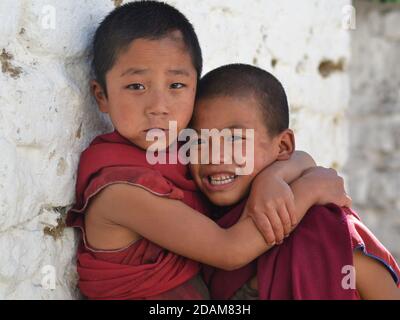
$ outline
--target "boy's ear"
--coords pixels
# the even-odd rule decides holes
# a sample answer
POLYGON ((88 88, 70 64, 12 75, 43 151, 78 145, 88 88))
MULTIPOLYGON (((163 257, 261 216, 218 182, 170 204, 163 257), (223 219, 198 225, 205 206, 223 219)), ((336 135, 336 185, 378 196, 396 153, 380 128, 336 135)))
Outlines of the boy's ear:
POLYGON ((101 112, 106 113, 108 113, 108 100, 104 91, 100 83, 95 80, 91 80, 90 87, 91 87, 91 91, 96 101, 101 112))
POLYGON ((281 133, 278 137, 279 141, 279 151, 278 155, 277 160, 288 160, 291 156, 295 150, 295 139, 293 131, 290 129, 286 129, 285 131, 281 133))

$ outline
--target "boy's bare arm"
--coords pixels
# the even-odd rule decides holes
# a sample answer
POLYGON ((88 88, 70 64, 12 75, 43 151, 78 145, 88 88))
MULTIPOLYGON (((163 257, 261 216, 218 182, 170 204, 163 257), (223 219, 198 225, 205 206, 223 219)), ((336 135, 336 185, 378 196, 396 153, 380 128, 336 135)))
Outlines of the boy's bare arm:
POLYGON ((223 229, 212 220, 179 201, 157 196, 139 187, 125 184, 112 184, 99 193, 92 201, 90 210, 103 219, 110 222, 124 227, 171 251, 194 260, 223 269, 230 270, 238 268, 254 259, 270 248, 266 243, 250 218, 245 220, 229 229, 223 229))
MULTIPOLYGON (((246 218, 228 229, 223 229, 206 216, 194 210, 180 201, 163 198, 155 195, 139 187, 122 184, 114 184, 101 191, 91 203, 91 210, 104 219, 127 228, 171 251, 200 262, 227 270, 237 269, 250 262, 273 246, 267 244, 250 217, 246 218)), ((292 186, 295 197, 303 200, 295 203, 295 212, 299 219, 307 210, 308 203, 313 203, 321 201, 319 192, 309 192, 309 185, 314 183, 312 174, 295 181, 292 186)), ((335 178, 326 179, 326 189, 335 185, 335 178)), ((341 200, 336 198, 333 202, 341 200)))
POLYGON ((281 178, 288 184, 290 184, 301 176, 305 170, 316 166, 314 159, 307 152, 295 150, 289 159, 285 160, 276 161, 272 164, 263 170, 259 175, 266 173, 268 175, 272 173, 276 176, 281 178))
POLYGON ((356 286, 361 298, 368 300, 400 300, 400 288, 395 283, 389 272, 381 263, 365 255, 358 250, 354 252, 354 264, 356 276, 356 286))
MULTIPOLYGON (((314 205, 324 205, 329 203, 333 203, 339 206, 344 206, 348 207, 351 206, 351 200, 344 190, 344 182, 342 178, 338 176, 335 170, 321 167, 316 167, 309 170, 306 170, 303 176, 291 183, 290 187, 294 194, 295 212, 298 222, 302 219, 310 208, 314 205)), ((294 226, 292 230, 296 227, 294 226)))

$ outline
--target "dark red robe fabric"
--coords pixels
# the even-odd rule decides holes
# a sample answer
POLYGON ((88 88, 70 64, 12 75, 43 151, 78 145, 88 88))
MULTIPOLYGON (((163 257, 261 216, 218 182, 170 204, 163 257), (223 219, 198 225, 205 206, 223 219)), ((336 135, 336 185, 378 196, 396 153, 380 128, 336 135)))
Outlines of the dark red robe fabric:
MULTIPOLYGON (((85 296, 91 299, 200 299, 204 298, 198 282, 194 281, 200 268, 198 263, 170 252, 145 239, 140 240, 124 248, 117 250, 95 250, 87 245, 84 232, 84 213, 91 198, 111 183, 126 183, 144 188, 154 194, 182 201, 196 210, 205 213, 210 211, 203 196, 199 194, 193 181, 188 174, 187 167, 179 164, 163 164, 149 165, 145 156, 145 152, 135 146, 116 132, 96 138, 82 154, 79 165, 76 189, 76 205, 68 212, 67 225, 80 228, 82 236, 77 253, 77 265, 79 277, 79 288, 85 296)), ((341 268, 352 264, 353 250, 357 248, 387 263, 388 268, 397 282, 399 273, 398 267, 391 256, 349 210, 343 210, 335 206, 315 206, 308 213, 289 238, 245 267, 229 272, 206 267, 205 275, 213 299, 227 299, 257 272, 260 299, 357 299, 357 293, 355 289, 345 290, 341 286, 344 275, 341 268)), ((244 205, 244 201, 219 220, 221 226, 228 227, 238 221, 244 205)))
POLYGON ((193 181, 189 178, 186 166, 178 164, 162 164, 150 165, 146 159, 146 153, 127 140, 116 131, 97 137, 86 150, 82 153, 79 164, 76 188, 76 204, 67 214, 67 226, 78 227, 82 232, 77 254, 77 269, 79 277, 78 285, 83 295, 90 299, 205 299, 204 294, 200 293, 198 281, 194 281, 199 271, 200 267, 198 263, 168 251, 145 239, 141 239, 127 247, 116 250, 96 250, 90 247, 87 243, 84 231, 84 213, 89 203, 90 199, 107 186, 114 183, 125 183, 143 188, 159 196, 180 200, 202 213, 206 210, 204 198, 199 193, 193 181))
MULTIPOLYGON (((264 300, 305 300, 351 300, 360 298, 354 286, 349 281, 349 267, 353 266, 353 250, 361 249, 367 255, 380 261, 392 275, 394 281, 399 285, 400 270, 393 257, 387 250, 362 223, 356 213, 350 209, 338 207, 334 205, 312 207, 289 237, 284 240, 283 244, 276 246, 245 267, 232 271, 226 271, 207 266, 203 268, 204 277, 210 291, 211 299, 228 299, 257 272, 259 299, 264 300)), ((242 212, 245 203, 244 201, 226 213, 217 223, 226 228, 236 223, 242 212)))

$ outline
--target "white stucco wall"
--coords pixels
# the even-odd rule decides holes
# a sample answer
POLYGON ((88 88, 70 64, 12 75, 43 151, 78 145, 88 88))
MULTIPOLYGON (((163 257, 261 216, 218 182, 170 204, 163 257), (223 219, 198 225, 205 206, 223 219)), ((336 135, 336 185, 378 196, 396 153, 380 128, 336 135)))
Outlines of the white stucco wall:
MULTIPOLYGON (((65 211, 74 201, 75 174, 79 154, 94 136, 110 128, 97 111, 88 90, 89 72, 89 44, 94 31, 101 18, 114 7, 114 0, 79 0, 74 1, 52 0, 2 0, 0 7, 0 113, 0 299, 74 299, 79 297, 75 289, 76 278, 74 261, 75 237, 72 230, 63 228, 62 221, 65 211), (42 288, 43 277, 48 271, 46 265, 55 266, 56 282, 55 289, 42 288), (53 28, 52 12, 55 18, 53 28)), ((340 171, 346 162, 348 153, 347 124, 344 115, 349 105, 349 78, 347 67, 350 52, 350 32, 342 28, 343 8, 350 0, 332 0, 277 1, 269 0, 249 1, 180 0, 168 2, 182 10, 195 25, 203 50, 206 71, 223 64, 234 62, 252 63, 271 71, 281 79, 287 90, 292 111, 291 126, 296 131, 298 148, 309 151, 321 165, 337 167, 340 171)))
POLYGON ((348 176, 349 190, 353 198, 354 204, 366 223, 379 238, 399 259, 400 255, 400 69, 399 65, 400 49, 400 4, 386 4, 372 3, 365 1, 356 1, 355 5, 357 13, 357 27, 351 34, 351 42, 352 56, 349 70, 351 82, 351 97, 348 117, 351 124, 349 132, 349 160, 345 170, 348 176))

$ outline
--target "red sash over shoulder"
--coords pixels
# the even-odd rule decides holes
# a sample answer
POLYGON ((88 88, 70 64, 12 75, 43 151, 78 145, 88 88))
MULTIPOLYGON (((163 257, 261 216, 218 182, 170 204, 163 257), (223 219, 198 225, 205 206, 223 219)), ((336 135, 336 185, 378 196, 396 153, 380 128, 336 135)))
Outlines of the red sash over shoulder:
MULTIPOLYGON (((353 251, 360 248, 365 254, 378 260, 388 269, 397 285, 399 284, 400 269, 389 252, 385 248, 361 222, 358 216, 350 209, 329 205, 329 206, 313 206, 290 236, 280 245, 273 248, 248 265, 240 269, 232 271, 226 271, 209 267, 203 268, 204 276, 212 299, 228 299, 257 272, 259 296, 260 299, 296 300, 309 299, 343 300, 360 299, 356 289, 349 286, 346 276, 353 265, 353 251)), ((236 223, 240 216, 244 206, 243 203, 235 207, 221 218, 217 223, 226 228, 236 223)))
POLYGON ((192 281, 199 271, 199 263, 168 251, 149 241, 142 238, 126 248, 115 250, 94 250, 87 245, 84 231, 84 213, 91 198, 104 188, 113 183, 125 183, 141 187, 159 196, 180 200, 198 211, 204 212, 205 208, 194 183, 188 176, 187 168, 180 164, 162 164, 150 165, 146 159, 146 153, 121 136, 117 131, 97 137, 81 155, 78 171, 76 187, 76 204, 67 214, 67 225, 80 228, 82 232, 82 238, 79 245, 77 256, 77 268, 79 276, 79 288, 84 295, 91 299, 200 299, 205 298, 196 287, 196 283, 192 281))

